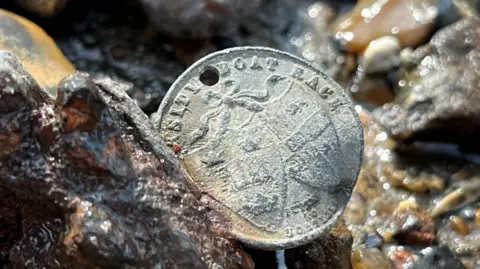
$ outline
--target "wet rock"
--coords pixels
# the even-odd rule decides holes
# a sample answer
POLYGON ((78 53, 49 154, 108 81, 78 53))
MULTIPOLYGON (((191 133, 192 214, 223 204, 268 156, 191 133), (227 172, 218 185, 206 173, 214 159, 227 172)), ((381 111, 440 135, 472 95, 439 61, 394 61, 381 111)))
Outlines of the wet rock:
POLYGON ((439 246, 437 247, 430 247, 422 251, 424 256, 411 267, 409 268, 416 269, 467 269, 460 261, 447 247, 443 246, 439 246))
POLYGON ((387 269, 394 268, 390 262, 384 254, 384 253, 377 249, 373 248, 368 249, 363 247, 358 247, 353 250, 352 261, 353 269, 367 269, 372 268, 383 269, 387 269))
MULTIPOLYGON (((56 101, 44 93, 34 80, 10 53, 0 51, 0 104, 1 138, 12 137, 18 138, 7 142, 1 141, 10 149, 8 154, 0 154, 0 196, 8 195, 15 198, 12 207, 7 207, 13 214, 7 215, 7 223, 13 222, 21 228, 21 237, 12 236, 13 244, 9 251, 8 262, 15 268, 23 268, 27 264, 33 268, 253 268, 250 258, 229 239, 215 234, 212 229, 214 225, 206 215, 215 216, 223 226, 224 236, 228 236, 229 221, 199 203, 200 195, 188 182, 173 154, 154 132, 147 117, 124 92, 124 86, 112 80, 105 79, 92 81, 86 74, 76 73, 61 82, 56 101)), ((0 251, 6 248, 2 241, 0 251)))
POLYGON ((355 101, 359 103, 366 108, 370 108, 372 110, 385 104, 389 102, 393 101, 394 97, 393 92, 390 85, 384 76, 367 76, 360 65, 355 74, 351 80, 351 84, 347 87, 352 97, 355 101))
MULTIPOLYGON (((61 49, 78 70, 85 71, 95 77, 109 77, 126 82, 130 82, 134 85, 129 94, 146 114, 157 110, 161 100, 172 83, 186 68, 186 60, 180 60, 176 53, 178 45, 171 39, 156 35, 148 23, 142 11, 128 5, 121 1, 105 1, 90 1, 89 7, 77 10, 66 9, 64 16, 68 16, 71 20, 66 24, 60 18, 56 18, 55 23, 45 25, 46 29, 53 34, 61 49), (115 12, 111 12, 111 6, 115 6, 115 12)), ((189 50, 189 58, 196 58, 196 50, 189 50)))
POLYGON ((378 232, 374 231, 370 231, 372 232, 367 233, 365 243, 365 247, 370 248, 378 248, 380 249, 383 245, 384 241, 382 237, 378 232))
POLYGON ((390 220, 385 223, 386 227, 385 229, 386 233, 390 233, 397 242, 402 245, 430 246, 435 242, 436 236, 436 230, 435 221, 429 216, 427 212, 420 210, 415 207, 403 207, 401 203, 390 220))
POLYGON ((480 92, 478 88, 480 81, 478 61, 480 57, 480 22, 472 18, 467 18, 441 30, 433 36, 429 44, 417 49, 411 56, 412 62, 415 66, 411 71, 406 67, 405 75, 400 80, 395 101, 375 111, 374 116, 393 138, 407 142, 420 140, 453 142, 463 144, 471 142, 477 138, 479 133, 477 101, 480 97, 480 92))
POLYGON ((26 69, 45 90, 52 96, 56 96, 56 85, 65 77, 75 71, 74 67, 65 57, 48 34, 38 26, 32 22, 24 18, 7 11, 0 9, 0 50, 5 50, 9 51, 15 55, 26 69))
POLYGON ((395 269, 401 269, 408 268, 415 262, 414 257, 409 251, 403 250, 396 250, 391 253, 390 253, 389 257, 392 262, 395 269))
POLYGON ((342 219, 335 225, 329 233, 322 238, 317 240, 312 243, 292 249, 286 250, 285 253, 287 268, 298 269, 328 269, 332 268, 341 269, 347 269, 351 268, 350 261, 352 238, 351 233, 345 225, 342 219))
POLYGON ((456 216, 451 216, 441 220, 437 236, 439 243, 446 246, 455 254, 461 258, 465 265, 471 264, 470 269, 477 260, 480 255, 480 229, 474 227, 474 220, 466 220, 456 216))
MULTIPOLYGON (((445 189, 446 183, 453 173, 461 169, 467 163, 457 159, 418 150, 410 150, 399 147, 395 141, 391 139, 385 129, 379 126, 377 122, 371 118, 367 112, 361 112, 365 114, 361 119, 365 130, 364 134, 365 138, 364 162, 363 171, 360 175, 359 181, 363 183, 362 176, 374 181, 383 180, 382 184, 387 183, 394 187, 401 187, 413 192, 437 192, 445 189)), ((362 188, 362 183, 357 183, 357 188, 362 188)))
POLYGON ((370 42, 378 38, 392 35, 398 38, 402 47, 414 47, 420 45, 425 42, 434 29, 434 21, 438 12, 436 5, 437 0, 431 0, 427 1, 421 0, 364 0, 358 2, 354 9, 349 13, 338 19, 333 28, 337 38, 344 44, 345 49, 353 53, 361 53, 366 49, 370 42))
POLYGON ((463 218, 456 216, 451 216, 450 219, 450 224, 453 230, 455 230, 458 234, 463 235, 467 235, 470 233, 470 229, 463 218))
POLYGON ((237 26, 239 21, 254 11, 259 5, 261 1, 257 0, 247 1, 238 0, 216 1, 199 0, 177 1, 151 0, 139 0, 143 7, 152 24, 160 31, 165 34, 176 38, 195 39, 201 39, 230 32, 237 26))
POLYGON ((477 176, 478 174, 464 174, 475 171, 478 173, 479 169, 477 165, 472 165, 474 166, 469 166, 462 169, 452 176, 453 177, 463 174, 464 179, 454 181, 446 191, 435 201, 430 214, 435 217, 458 209, 464 207, 477 201, 480 199, 480 177, 477 176))
POLYGON ((291 37, 287 41, 286 50, 297 54, 313 64, 315 66, 323 70, 341 84, 345 84, 354 68, 354 64, 349 61, 348 57, 342 53, 335 42, 332 35, 327 29, 334 18, 335 12, 331 6, 324 2, 316 2, 308 6, 304 5, 299 8, 297 12, 300 22, 297 27, 291 27, 288 35, 291 37))
POLYGON ((16 0, 14 1, 23 7, 30 12, 35 13, 39 15, 44 17, 48 17, 52 16, 56 14, 63 9, 69 0, 16 0))

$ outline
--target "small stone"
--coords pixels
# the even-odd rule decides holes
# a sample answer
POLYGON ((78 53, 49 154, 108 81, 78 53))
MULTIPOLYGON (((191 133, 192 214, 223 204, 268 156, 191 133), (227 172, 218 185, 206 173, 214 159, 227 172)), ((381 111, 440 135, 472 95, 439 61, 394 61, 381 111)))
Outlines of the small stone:
POLYGON ((399 57, 401 46, 399 41, 396 37, 390 36, 385 36, 374 40, 370 42, 363 55, 362 61, 363 67, 364 72, 368 74, 375 73, 381 73, 386 72, 400 64, 400 55, 399 57))
POLYGON ((337 38, 342 42, 347 50, 353 53, 362 53, 373 40, 386 36, 394 36, 399 39, 401 47, 415 47, 425 42, 433 30, 434 26, 434 20, 437 14, 436 0, 366 0, 359 1, 352 11, 337 20, 333 28, 337 38))
POLYGON ((10 12, 0 9, 0 50, 7 50, 14 54, 25 68, 34 78, 52 97, 56 97, 56 86, 63 78, 75 71, 74 66, 69 62, 58 48, 53 40, 47 33, 34 23, 24 18, 10 12))
POLYGON ((449 220, 450 220, 450 225, 451 225, 453 230, 455 230, 458 234, 462 235, 466 235, 470 233, 470 230, 464 219, 460 217, 456 216, 451 216, 449 220))
POLYGON ((365 246, 368 248, 381 248, 384 242, 382 236, 377 233, 379 232, 374 231, 369 233, 368 232, 367 237, 365 242, 365 246))
POLYGON ((452 253, 448 247, 444 246, 436 246, 434 247, 430 247, 423 250, 422 252, 424 256, 419 259, 410 269, 467 269, 456 256, 452 253))
POLYGON ((391 219, 387 223, 387 231, 391 231, 395 240, 402 245, 407 245, 428 246, 434 243, 436 236, 436 230, 435 221, 424 211, 410 207, 405 208, 397 208, 391 219))
POLYGON ((173 143, 172 147, 174 152, 177 153, 179 153, 181 150, 181 146, 179 144, 175 143, 173 143))
POLYGON ((353 250, 352 257, 352 261, 353 269, 368 269, 372 268, 379 269, 389 269, 394 268, 383 252, 375 248, 368 249, 360 246, 353 250))
POLYGON ((414 262, 414 257, 409 251, 403 250, 394 250, 389 256, 389 257, 393 264, 395 269, 403 269, 407 268, 413 264, 414 262))

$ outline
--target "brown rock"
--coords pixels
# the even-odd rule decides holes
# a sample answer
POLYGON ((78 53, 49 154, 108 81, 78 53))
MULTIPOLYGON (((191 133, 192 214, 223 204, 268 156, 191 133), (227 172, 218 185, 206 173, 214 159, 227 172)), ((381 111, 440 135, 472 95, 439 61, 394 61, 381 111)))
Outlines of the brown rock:
POLYGON ((428 213, 420 209, 413 207, 402 207, 401 203, 389 221, 387 221, 385 230, 392 234, 394 239, 401 245, 428 246, 432 245, 435 241, 436 237, 436 230, 435 221, 428 214, 428 213))
MULTIPOLYGON (((58 97, 55 101, 43 91, 10 53, 0 51, 0 108, 1 134, 7 136, 13 131, 20 139, 20 143, 12 143, 9 155, 0 155, 0 197, 15 197, 11 205, 0 208, 0 212, 10 212, 5 223, 10 223, 9 227, 21 226, 21 234, 13 233, 6 243, 0 242, 0 252, 11 246, 8 259, 1 266, 10 263, 13 268, 23 268, 28 262, 32 268, 253 268, 250 258, 231 241, 214 233, 211 229, 213 225, 206 214, 215 214, 199 202, 200 194, 189 184, 174 155, 154 132, 149 120, 126 94, 123 85, 107 79, 93 81, 85 74, 77 73, 69 77, 60 84, 58 97)), ((228 220, 223 220, 223 230, 228 232, 228 220)))
POLYGON ((351 248, 353 240, 351 233, 345 225, 343 219, 335 225, 329 233, 322 238, 317 240, 312 243, 299 247, 285 251, 286 262, 288 268, 297 269, 328 269, 332 268, 341 269, 347 269, 351 268, 350 262, 351 248))

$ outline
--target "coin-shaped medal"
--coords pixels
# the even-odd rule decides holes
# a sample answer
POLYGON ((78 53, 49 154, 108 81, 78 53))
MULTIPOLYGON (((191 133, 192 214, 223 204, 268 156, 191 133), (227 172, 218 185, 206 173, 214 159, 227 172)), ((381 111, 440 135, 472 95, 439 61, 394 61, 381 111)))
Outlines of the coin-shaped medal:
POLYGON ((350 197, 358 176, 362 160, 363 142, 363 132, 352 103, 342 88, 325 74, 299 58, 276 50, 258 47, 242 47, 229 49, 211 54, 196 62, 177 79, 164 99, 154 120, 163 138, 178 154, 186 171, 194 183, 217 203, 220 209, 232 221, 232 234, 241 241, 253 247, 265 249, 280 249, 293 247, 312 241, 328 231, 339 218, 350 197))

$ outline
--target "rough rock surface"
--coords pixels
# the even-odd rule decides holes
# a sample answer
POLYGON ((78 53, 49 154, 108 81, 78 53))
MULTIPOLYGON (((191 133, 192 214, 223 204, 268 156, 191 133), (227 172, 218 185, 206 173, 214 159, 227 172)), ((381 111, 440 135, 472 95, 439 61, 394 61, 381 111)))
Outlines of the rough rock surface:
POLYGON ((478 104, 480 100, 480 92, 478 88, 480 81, 480 20, 473 18, 466 18, 441 30, 433 36, 429 44, 417 49, 409 56, 410 60, 404 66, 406 70, 404 77, 400 79, 396 97, 394 101, 374 111, 375 118, 384 126, 392 137, 398 140, 407 141, 422 140, 464 143, 478 139, 480 132, 480 110, 478 104), (407 67, 413 65, 412 70, 407 67))
POLYGON ((230 32, 237 26, 239 21, 258 7, 261 1, 259 0, 251 0, 247 1, 239 0, 187 0, 177 1, 155 0, 139 0, 143 7, 152 24, 161 32, 170 36, 178 38, 193 39, 200 39, 230 32))
POLYGON ((0 241, 0 265, 17 268, 117 268, 253 268, 250 258, 228 239, 228 222, 199 203, 200 194, 186 182, 186 178, 173 155, 153 131, 148 119, 126 94, 124 85, 108 79, 92 81, 86 74, 77 73, 60 82, 57 100, 51 99, 8 52, 0 52, 0 197, 9 197, 0 202, 1 207, 0 238, 7 238, 0 241))

